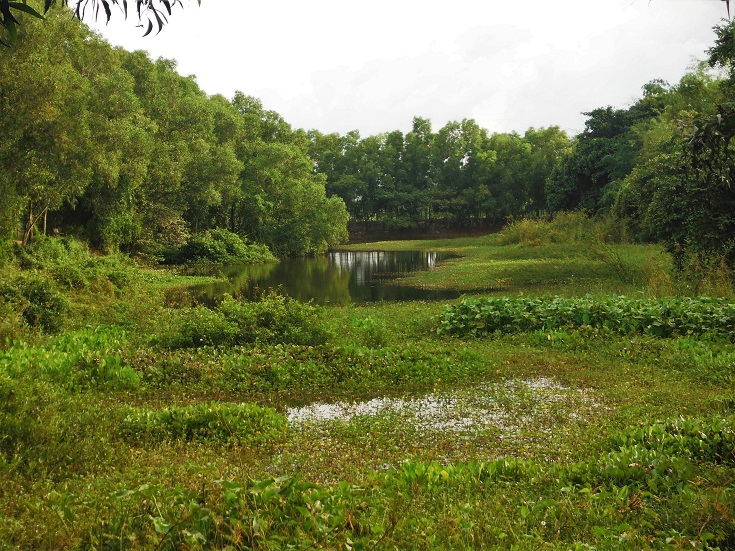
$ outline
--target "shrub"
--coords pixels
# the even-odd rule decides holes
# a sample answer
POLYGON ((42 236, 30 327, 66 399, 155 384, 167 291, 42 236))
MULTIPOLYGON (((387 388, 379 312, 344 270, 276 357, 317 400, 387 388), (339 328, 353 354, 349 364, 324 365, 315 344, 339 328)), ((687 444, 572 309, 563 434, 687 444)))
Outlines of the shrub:
POLYGON ((236 404, 223 404, 213 403, 179 407, 172 407, 153 411, 142 408, 126 408, 120 427, 120 435, 127 441, 151 443, 175 440, 213 442, 236 444, 265 445, 283 441, 288 431, 288 423, 285 417, 272 408, 266 408, 250 403, 236 404))
POLYGON ((68 477, 73 473, 82 473, 98 464, 113 449, 109 444, 109 420, 97 405, 83 399, 70 400, 47 382, 29 378, 13 379, 0 372, 0 460, 16 471, 28 476, 49 477, 53 480, 68 477))
POLYGON ((318 310, 314 305, 302 303, 285 295, 280 295, 275 292, 269 292, 258 301, 250 302, 237 300, 228 295, 223 300, 219 307, 225 318, 235 323, 238 327, 237 344, 254 343, 274 344, 287 343, 303 345, 317 345, 326 342, 327 335, 322 328, 317 314, 318 310))
POLYGON ((14 258, 15 244, 13 241, 0 239, 0 267, 4 267, 11 263, 14 258))
POLYGON ((624 223, 614 217, 604 217, 590 218, 583 212, 559 212, 550 219, 545 217, 537 218, 525 218, 511 221, 500 233, 498 237, 498 243, 502 245, 517 244, 525 246, 536 246, 553 243, 585 242, 620 243, 628 242, 624 223))
POLYGON ((304 304, 294 299, 272 292, 261 297, 259 301, 250 302, 237 300, 227 294, 215 310, 200 306, 182 311, 183 321, 178 331, 168 339, 172 347, 195 347, 213 345, 228 345, 257 343, 270 344, 287 343, 303 345, 313 345, 326 343, 327 336, 318 319, 317 308, 310 304, 304 304))
POLYGON ((49 333, 57 332, 62 328, 69 311, 69 306, 67 300, 56 288, 54 282, 41 276, 27 277, 19 277, 4 283, 0 285, 0 299, 7 304, 11 304, 22 316, 25 322, 31 327, 38 328, 49 333))
POLYGON ((87 286, 87 280, 81 269, 77 265, 65 264, 52 267, 49 271, 51 278, 62 287, 68 289, 81 289, 87 286))
POLYGON ((6 301, 0 298, 0 350, 4 350, 12 346, 13 341, 26 337, 28 332, 29 328, 23 317, 21 312, 17 308, 15 304, 6 301))
POLYGON ((277 260, 270 251, 266 245, 248 244, 245 239, 225 229, 217 229, 207 231, 190 237, 184 246, 169 256, 169 260, 176 263, 242 263, 246 264, 273 261, 277 260))
POLYGON ((173 347, 192 347, 231 344, 235 341, 239 328, 236 324, 226 319, 224 313, 218 310, 212 310, 204 306, 198 306, 186 311, 186 316, 179 332, 172 343, 173 347))
POLYGON ((19 245, 15 245, 15 255, 22 267, 32 269, 46 269, 55 265, 73 263, 81 263, 89 257, 88 249, 84 243, 71 237, 50 237, 38 235, 25 247, 19 245))

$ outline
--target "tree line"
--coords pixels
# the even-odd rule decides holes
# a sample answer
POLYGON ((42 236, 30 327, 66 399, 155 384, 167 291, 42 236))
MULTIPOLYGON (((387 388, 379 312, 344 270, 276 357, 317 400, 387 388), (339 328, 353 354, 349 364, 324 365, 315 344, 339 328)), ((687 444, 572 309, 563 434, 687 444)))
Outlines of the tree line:
POLYGON ((74 233, 100 249, 153 253, 181 246, 190 235, 219 227, 269 247, 279 256, 316 254, 347 239, 347 220, 380 222, 390 227, 405 228, 436 220, 497 226, 510 218, 575 210, 616 216, 625 220, 634 239, 664 242, 675 255, 693 252, 735 261, 735 200, 733 188, 732 138, 735 134, 735 56, 733 24, 725 23, 715 28, 715 42, 706 60, 673 85, 655 79, 644 85, 642 96, 626 108, 601 107, 588 112, 584 130, 572 139, 557 126, 516 133, 491 133, 471 119, 450 122, 435 132, 429 119, 415 117, 410 132, 394 131, 362 138, 357 130, 341 135, 294 129, 278 114, 265 108, 259 100, 239 92, 231 99, 204 94, 194 78, 178 75, 175 62, 113 47, 76 20, 69 10, 52 10, 46 22, 27 15, 0 67, 0 231, 28 240, 34 231, 74 233))
POLYGON ((430 120, 418 117, 413 120, 412 130, 405 135, 400 131, 362 138, 356 130, 342 136, 311 131, 311 153, 317 172, 326 175, 328 193, 342 197, 353 221, 377 221, 393 227, 412 227, 423 221, 452 220, 458 224, 481 221, 493 227, 512 217, 538 212, 545 208, 545 182, 551 171, 573 143, 559 127, 527 130, 522 136, 516 133, 490 133, 471 119, 449 122, 437 132, 433 132, 430 120))
POLYGON ((231 101, 219 95, 208 97, 192 78, 178 75, 174 60, 151 60, 146 53, 113 48, 65 10, 56 10, 44 22, 31 17, 24 19, 12 48, 4 50, 0 72, 0 224, 6 236, 17 234, 20 219, 24 220, 21 236, 26 242, 35 231, 53 232, 53 228, 83 236, 99 249, 157 253, 162 249, 180 246, 190 234, 220 227, 268 246, 279 256, 317 254, 346 239, 347 214, 343 201, 326 196, 324 176, 314 172, 309 154, 310 140, 304 131, 292 129, 277 113, 266 110, 259 100, 238 92, 231 101))
POLYGON ((412 130, 404 136, 400 131, 360 139, 359 132, 325 135, 312 130, 310 152, 319 173, 326 175, 328 192, 342 197, 353 220, 377 221, 398 227, 411 227, 424 220, 485 221, 491 226, 514 217, 552 214, 563 211, 583 211, 592 216, 613 216, 625 222, 632 240, 664 243, 679 265, 688 254, 735 264, 735 154, 735 24, 726 21, 715 27, 715 43, 707 52, 707 58, 672 85, 657 78, 642 86, 642 96, 626 107, 603 106, 586 113, 585 130, 570 139, 557 127, 530 129, 524 133, 489 134, 472 119, 448 123, 437 132, 432 132, 430 120, 414 118, 412 130))
POLYGON ((546 186, 547 205, 550 211, 583 209, 592 214, 607 213, 625 221, 633 238, 639 241, 663 242, 680 265, 688 255, 721 260, 735 267, 735 144, 735 24, 724 22, 715 27, 715 44, 707 51, 707 59, 691 70, 675 85, 655 79, 644 86, 642 97, 626 109, 600 108, 589 113, 584 131, 576 137, 572 148, 551 173, 546 186))

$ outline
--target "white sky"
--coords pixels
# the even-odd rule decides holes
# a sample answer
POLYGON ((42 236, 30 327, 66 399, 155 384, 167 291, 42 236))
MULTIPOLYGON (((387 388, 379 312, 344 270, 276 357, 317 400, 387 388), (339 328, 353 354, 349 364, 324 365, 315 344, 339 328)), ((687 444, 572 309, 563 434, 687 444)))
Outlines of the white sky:
POLYGON ((491 132, 525 131, 529 127, 559 126, 573 134, 585 127, 582 112, 608 105, 624 108, 641 95, 641 86, 657 77, 675 84, 695 59, 705 59, 705 50, 714 43, 712 27, 728 14, 722 0, 332 0, 202 0, 200 8, 195 0, 183 0, 184 9, 177 8, 160 34, 143 38, 134 15, 125 22, 121 13, 114 13, 109 26, 89 20, 113 45, 146 50, 153 56, 177 59, 180 74, 195 75, 204 92, 232 97, 236 89, 261 99, 265 107, 276 111, 294 127, 344 134, 356 128, 364 136, 397 130, 409 131, 414 115, 431 119, 435 132, 448 121, 472 118, 491 132))

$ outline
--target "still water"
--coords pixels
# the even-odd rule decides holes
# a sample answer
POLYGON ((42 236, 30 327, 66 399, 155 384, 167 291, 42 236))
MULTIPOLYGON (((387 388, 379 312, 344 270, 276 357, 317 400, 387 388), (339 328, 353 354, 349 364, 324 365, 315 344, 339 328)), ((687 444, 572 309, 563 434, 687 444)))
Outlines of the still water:
POLYGON ((278 263, 244 266, 240 265, 220 267, 213 275, 224 277, 227 281, 192 287, 190 290, 197 301, 210 304, 219 300, 224 293, 239 294, 247 298, 253 298, 260 292, 276 288, 301 301, 313 301, 319 304, 341 304, 417 300, 443 300, 457 298, 460 292, 432 290, 395 284, 394 279, 419 271, 430 270, 451 255, 422 251, 405 251, 395 252, 373 251, 368 252, 334 251, 326 255, 312 258, 288 259, 278 263))

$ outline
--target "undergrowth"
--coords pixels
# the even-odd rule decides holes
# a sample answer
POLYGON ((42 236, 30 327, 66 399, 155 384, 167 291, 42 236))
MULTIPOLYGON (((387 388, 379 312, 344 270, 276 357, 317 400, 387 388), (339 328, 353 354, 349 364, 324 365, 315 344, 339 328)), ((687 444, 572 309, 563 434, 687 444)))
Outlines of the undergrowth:
POLYGON ((542 330, 577 329, 584 327, 607 331, 615 335, 644 334, 659 337, 692 336, 708 334, 731 339, 735 336, 735 305, 725 300, 704 297, 696 298, 641 299, 637 300, 624 297, 610 297, 605 299, 552 297, 548 298, 466 298, 457 304, 446 308, 440 320, 439 333, 461 336, 484 336, 499 333, 510 333, 542 330))
MULTIPOLYGON (((509 549, 726 549, 735 547, 735 456, 733 306, 727 300, 706 298, 632 299, 615 294, 622 284, 631 297, 649 296, 642 276, 625 279, 650 250, 616 243, 625 238, 611 225, 600 235, 600 224, 568 214, 545 226, 516 226, 520 246, 500 247, 496 237, 441 242, 443 247, 465 255, 424 276, 442 285, 456 281, 469 289, 563 289, 570 297, 468 298, 448 306, 425 303, 314 307, 272 293, 253 303, 230 297, 215 307, 167 308, 161 303, 164 289, 184 282, 174 275, 143 271, 123 256, 98 257, 76 241, 40 239, 29 248, 4 247, 0 298, 0 548, 55 549, 509 549), (329 427, 287 421, 287 408, 295 403, 349 403, 379 396, 424 396, 432 407, 452 401, 460 388, 466 391, 450 421, 462 428, 471 416, 467 404, 483 405, 486 420, 498 422, 468 436, 439 429, 400 428, 406 412, 331 421, 329 427), (551 392, 544 401, 521 381, 563 386, 567 403, 551 392), (598 295, 581 296, 594 281, 598 295), (523 387, 523 400, 509 400, 523 387)), ((670 266, 641 268, 649 285, 670 266)), ((708 267, 692 262, 693 283, 708 267)), ((728 288, 723 268, 715 287, 728 288)), ((691 294, 709 287, 678 287, 691 294)), ((656 295, 669 293, 662 279, 656 295)))

